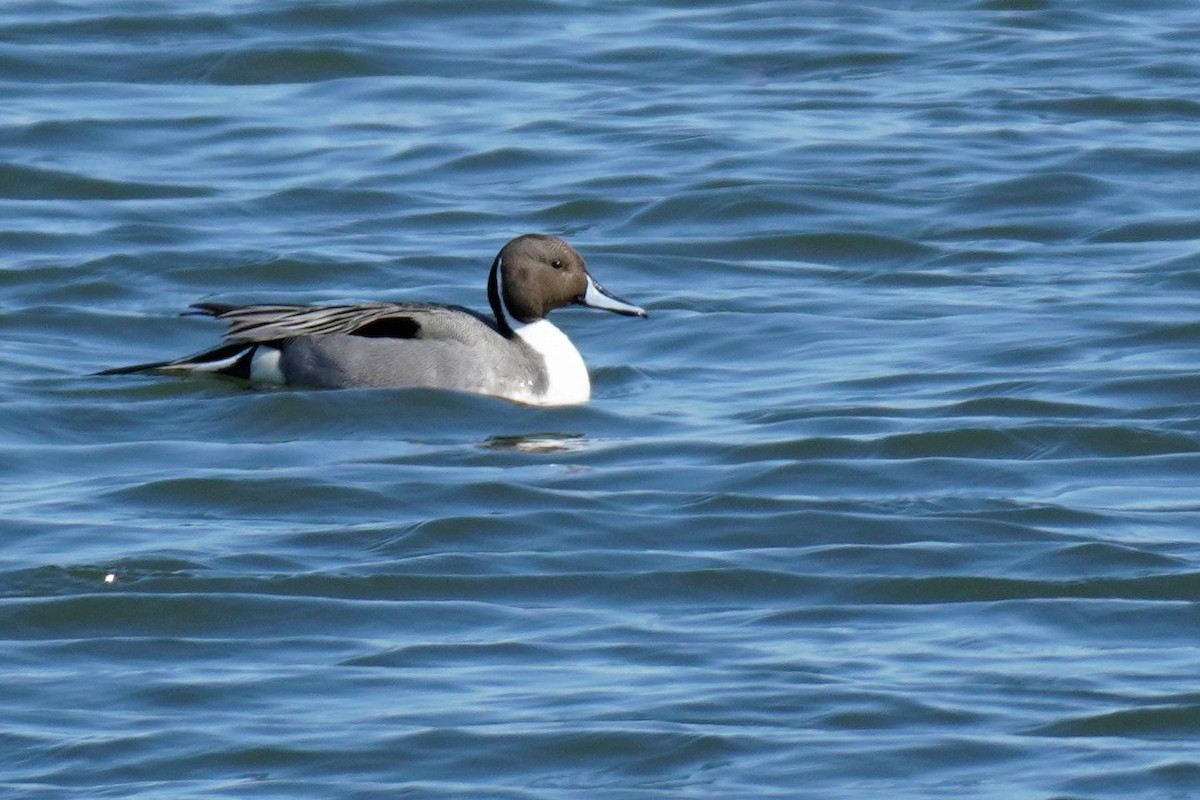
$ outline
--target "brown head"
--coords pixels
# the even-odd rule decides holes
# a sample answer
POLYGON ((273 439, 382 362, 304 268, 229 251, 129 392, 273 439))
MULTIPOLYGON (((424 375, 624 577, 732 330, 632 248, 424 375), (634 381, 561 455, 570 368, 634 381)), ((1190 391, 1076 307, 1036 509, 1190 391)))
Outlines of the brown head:
POLYGON ((493 264, 488 284, 489 300, 501 327, 531 323, 543 318, 553 309, 573 304, 580 304, 633 316, 647 317, 646 311, 609 293, 589 275, 584 260, 576 250, 559 238, 541 234, 525 234, 510 241, 501 249, 493 264))

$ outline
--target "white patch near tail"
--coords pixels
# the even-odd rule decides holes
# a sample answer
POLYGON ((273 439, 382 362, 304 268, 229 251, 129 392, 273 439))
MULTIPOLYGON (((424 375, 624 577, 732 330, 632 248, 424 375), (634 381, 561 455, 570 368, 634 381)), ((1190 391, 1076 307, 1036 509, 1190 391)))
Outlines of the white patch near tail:
POLYGON ((281 350, 264 345, 258 345, 251 359, 250 372, 250 379, 255 382, 282 385, 286 382, 281 367, 281 350))

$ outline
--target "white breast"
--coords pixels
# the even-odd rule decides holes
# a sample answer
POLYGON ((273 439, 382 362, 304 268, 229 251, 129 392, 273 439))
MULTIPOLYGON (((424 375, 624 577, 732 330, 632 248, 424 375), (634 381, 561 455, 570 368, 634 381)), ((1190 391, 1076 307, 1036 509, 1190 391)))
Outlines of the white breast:
POLYGON ((590 381, 587 369, 581 355, 567 336, 546 319, 514 327, 514 332, 544 358, 549 383, 544 394, 530 396, 529 403, 546 406, 575 405, 587 402, 590 397, 590 381))

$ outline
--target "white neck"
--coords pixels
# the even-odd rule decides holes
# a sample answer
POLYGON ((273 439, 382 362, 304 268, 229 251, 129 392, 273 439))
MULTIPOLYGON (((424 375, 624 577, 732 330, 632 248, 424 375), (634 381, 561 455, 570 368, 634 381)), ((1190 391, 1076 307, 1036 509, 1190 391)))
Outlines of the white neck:
POLYGON ((545 393, 532 399, 532 403, 546 406, 575 405, 587 402, 590 397, 590 381, 587 369, 581 355, 567 336, 545 318, 528 324, 517 324, 513 326, 514 333, 541 355, 545 363, 548 382, 545 393))

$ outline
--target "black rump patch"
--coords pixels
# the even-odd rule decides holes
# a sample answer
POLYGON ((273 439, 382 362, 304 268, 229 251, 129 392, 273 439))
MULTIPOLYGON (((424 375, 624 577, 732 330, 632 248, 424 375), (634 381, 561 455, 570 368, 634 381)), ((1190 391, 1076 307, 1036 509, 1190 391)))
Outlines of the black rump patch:
POLYGON ((398 316, 378 319, 368 323, 354 330, 351 335, 369 338, 385 338, 408 339, 417 338, 420 328, 419 322, 410 317, 398 316))
POLYGON ((225 360, 246 349, 246 351, 239 360, 247 360, 247 356, 253 356, 254 347, 249 347, 244 343, 231 343, 213 349, 187 359, 188 363, 201 364, 225 360))
POLYGON ((257 352, 258 346, 247 347, 244 343, 234 343, 216 348, 189 359, 190 363, 201 364, 225 360, 241 352, 241 354, 234 362, 218 371, 219 374, 247 380, 251 379, 251 371, 254 354, 257 352))

